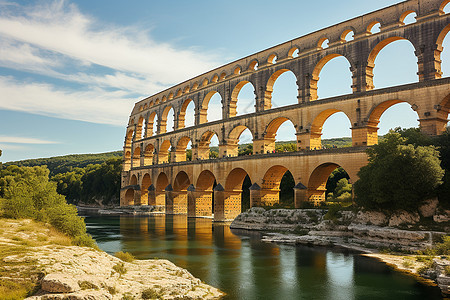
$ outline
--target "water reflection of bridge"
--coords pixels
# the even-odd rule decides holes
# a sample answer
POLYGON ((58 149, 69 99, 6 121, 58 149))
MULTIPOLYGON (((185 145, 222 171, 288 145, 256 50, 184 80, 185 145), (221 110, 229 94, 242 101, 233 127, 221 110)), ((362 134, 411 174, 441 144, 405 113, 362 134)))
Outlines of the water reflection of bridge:
POLYGON ((253 184, 250 190, 251 206, 270 205, 278 202, 280 181, 285 172, 290 171, 295 181, 295 207, 306 201, 317 203, 325 200, 325 183, 331 172, 339 165, 346 170, 352 181, 356 181, 359 168, 368 162, 363 148, 377 143, 379 118, 389 107, 402 102, 408 103, 417 114, 421 129, 427 134, 438 135, 445 129, 450 109, 450 78, 441 78, 441 61, 442 43, 450 28, 450 16, 442 11, 449 1, 435 0, 422 1, 410 0, 352 19, 262 51, 213 70, 137 102, 131 114, 125 137, 121 198, 121 205, 133 205, 146 204, 163 206, 168 213, 196 216, 214 215, 215 220, 233 219, 241 210, 242 181, 248 176, 253 184), (413 45, 417 59, 417 71, 419 82, 410 84, 375 90, 373 83, 375 59, 383 48, 398 40, 408 41, 413 45), (322 68, 335 57, 345 57, 351 66, 352 94, 324 99, 317 98, 317 86, 322 68), (342 111, 351 123, 353 148, 322 150, 321 136, 324 123, 332 115, 342 111), (278 108, 272 108, 272 95, 274 84, 281 74, 291 72, 295 75, 298 91, 296 104, 278 108), (276 133, 284 122, 291 122, 296 130, 296 152, 274 154, 276 133), (255 113, 237 116, 236 109, 240 91, 247 84, 252 84, 255 92, 255 113), (253 155, 237 157, 239 138, 246 128, 252 133, 253 155), (222 120, 208 122, 208 105, 214 94, 220 95, 222 102, 222 120), (186 110, 189 103, 194 103, 195 126, 185 128, 186 110), (219 159, 210 159, 210 140, 215 135, 219 138, 219 159), (167 118, 170 110, 174 110, 174 131, 167 132, 167 118), (416 12, 416 22, 407 25, 403 22, 406 16, 416 12), (192 143, 192 161, 187 161, 186 149, 192 143), (381 25, 380 32, 375 33, 371 30, 377 22, 381 25), (353 31, 353 40, 347 41, 344 37, 353 31), (322 47, 325 40, 329 40, 328 47, 322 47), (154 125, 157 129, 153 135, 154 125))
POLYGON ((325 248, 295 247, 288 245, 279 245, 261 242, 258 233, 243 231, 230 231, 229 226, 215 223, 210 219, 189 218, 185 215, 162 215, 146 217, 120 217, 121 250, 131 252, 139 258, 151 258, 156 257, 168 259, 177 265, 187 269, 195 276, 214 286, 219 287, 230 293, 231 299, 272 299, 276 297, 282 299, 353 299, 379 297, 380 291, 392 290, 393 293, 413 293, 412 290, 398 291, 399 287, 405 290, 405 281, 410 280, 415 289, 418 288, 414 278, 403 277, 376 260, 343 252, 333 252, 325 248), (383 274, 376 277, 377 273, 383 274))

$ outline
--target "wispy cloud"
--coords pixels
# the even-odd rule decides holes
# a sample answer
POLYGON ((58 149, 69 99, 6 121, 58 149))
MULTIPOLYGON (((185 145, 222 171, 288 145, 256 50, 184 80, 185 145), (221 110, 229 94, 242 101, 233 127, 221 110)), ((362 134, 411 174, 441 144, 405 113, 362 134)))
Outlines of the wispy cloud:
POLYGON ((4 143, 21 144, 58 144, 59 142, 45 140, 34 138, 26 137, 6 136, 0 136, 0 143, 4 143))
POLYGON ((192 48, 180 49, 168 43, 155 41, 148 29, 137 26, 120 27, 115 25, 101 23, 92 17, 84 14, 73 4, 62 0, 24 6, 0 1, 0 66, 3 67, 59 79, 68 82, 64 87, 58 86, 53 82, 42 83, 43 78, 38 82, 30 78, 23 82, 15 77, 0 77, 0 108, 17 110, 46 115, 106 124, 123 125, 134 103, 142 97, 147 96, 176 83, 201 73, 217 65, 219 60, 215 55, 192 48))
POLYGON ((61 89, 49 84, 20 82, 10 77, 4 77, 0 76, 0 93, 2 96, 0 99, 0 109, 12 110, 29 112, 52 117, 62 118, 96 123, 125 126, 127 122, 127 117, 135 100, 128 98, 125 92, 119 91, 107 92, 103 90, 95 90, 76 91, 61 89))

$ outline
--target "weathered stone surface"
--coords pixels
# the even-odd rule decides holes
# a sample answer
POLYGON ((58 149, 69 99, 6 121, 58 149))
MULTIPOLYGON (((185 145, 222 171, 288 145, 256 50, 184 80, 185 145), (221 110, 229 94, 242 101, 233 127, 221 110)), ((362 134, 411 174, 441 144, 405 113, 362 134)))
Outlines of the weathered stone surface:
POLYGON ((124 262, 119 259, 104 252, 82 247, 70 246, 62 247, 48 246, 36 247, 32 255, 37 259, 36 264, 42 266, 46 275, 42 281, 42 290, 36 295, 28 299, 71 299, 96 300, 121 299, 126 294, 141 300, 142 292, 147 289, 152 289, 166 299, 184 298, 189 299, 216 299, 223 295, 220 291, 203 283, 185 270, 166 260, 136 260, 132 262, 124 262), (121 265, 125 273, 119 274, 116 267, 121 265))
POLYGON ((450 220, 450 210, 438 209, 437 214, 433 216, 433 220, 438 223, 449 222, 450 220))
POLYGON ((418 213, 414 212, 409 212, 402 210, 398 211, 397 211, 390 217, 388 225, 391 226, 406 225, 415 224, 420 221, 420 217, 418 213))
POLYGON ((66 274, 58 273, 52 273, 54 274, 49 274, 44 277, 41 282, 41 286, 42 290, 53 293, 69 293, 74 292, 80 290, 78 283, 74 280, 72 276, 67 276, 66 274))
POLYGON ((437 198, 431 198, 433 199, 428 199, 424 201, 423 202, 419 209, 420 214, 424 217, 432 217, 436 212, 436 210, 439 204, 439 202, 437 198))
POLYGON ((372 225, 382 226, 386 225, 388 221, 387 217, 383 212, 375 211, 359 211, 356 216, 356 218, 354 222, 359 224, 372 225))

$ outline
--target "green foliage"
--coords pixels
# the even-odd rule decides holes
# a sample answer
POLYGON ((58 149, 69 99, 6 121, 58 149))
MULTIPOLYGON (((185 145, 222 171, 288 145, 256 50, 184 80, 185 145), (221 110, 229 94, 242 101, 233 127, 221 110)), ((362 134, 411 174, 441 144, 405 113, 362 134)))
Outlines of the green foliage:
POLYGON ((390 131, 380 143, 367 149, 369 162, 367 166, 362 167, 358 173, 359 179, 354 185, 356 196, 356 201, 358 205, 368 208, 402 209, 413 210, 419 206, 421 201, 435 195, 437 186, 441 183, 444 172, 440 165, 439 154, 434 146, 415 146, 411 144, 406 144, 407 138, 402 137, 399 132, 390 131))
POLYGON ((325 220, 329 220, 336 221, 339 216, 340 218, 340 211, 342 207, 338 204, 332 204, 334 205, 330 205, 328 210, 326 214, 324 215, 323 219, 325 220))
POLYGON ((160 292, 152 288, 148 288, 144 290, 141 295, 142 299, 162 299, 163 294, 160 292))
POLYGON ((351 137, 343 137, 339 138, 335 138, 327 139, 322 140, 322 148, 334 148, 332 147, 338 148, 351 147, 352 145, 352 141, 351 137))
POLYGON ((243 144, 238 146, 238 156, 248 155, 252 155, 253 151, 253 144, 243 144))
POLYGON ((71 172, 75 168, 83 168, 91 164, 100 164, 107 160, 111 158, 122 158, 122 151, 115 151, 113 152, 94 154, 84 154, 70 155, 47 158, 32 159, 12 162, 5 163, 4 166, 16 165, 19 166, 41 166, 46 165, 50 171, 51 176, 61 173, 71 172))
POLYGON ((88 281, 79 281, 78 284, 82 291, 83 290, 88 290, 90 289, 99 290, 99 287, 93 283, 88 281))
POLYGON ((276 153, 290 152, 294 152, 297 151, 297 147, 295 142, 277 142, 275 146, 275 149, 276 153))
POLYGON ((75 207, 66 203, 64 196, 58 194, 56 190, 56 183, 48 180, 49 171, 45 166, 25 167, 20 167, 12 165, 4 169, 0 170, 0 195, 3 199, 0 203, 3 216, 9 218, 29 218, 50 223, 55 228, 71 237, 78 245, 94 247, 95 243, 86 232, 86 227, 83 218, 79 217, 75 207))
POLYGON ((124 263, 119 263, 113 266, 113 270, 118 273, 120 277, 126 273, 127 271, 127 270, 124 265, 124 263))
POLYGON ((328 179, 326 185, 326 190, 327 188, 326 194, 334 193, 336 189, 338 181, 341 179, 346 178, 347 180, 349 179, 349 175, 347 173, 342 167, 339 167, 334 170, 333 170, 328 179))
POLYGON ((123 252, 121 251, 114 254, 114 256, 115 256, 123 261, 128 262, 132 262, 136 259, 135 258, 132 254, 128 252, 123 252))
POLYGON ((294 208, 294 191, 293 189, 295 185, 295 182, 293 177, 290 171, 286 171, 281 180, 280 185, 280 192, 279 196, 280 202, 280 208, 294 208))

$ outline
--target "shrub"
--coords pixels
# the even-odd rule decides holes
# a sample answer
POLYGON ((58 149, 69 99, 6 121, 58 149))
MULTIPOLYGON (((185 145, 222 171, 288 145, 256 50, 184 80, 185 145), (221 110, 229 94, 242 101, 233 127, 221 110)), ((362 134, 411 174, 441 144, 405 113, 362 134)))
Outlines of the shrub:
POLYGON ((124 265, 124 263, 119 263, 113 266, 113 270, 118 273, 120 277, 126 273, 127 271, 127 270, 124 265))
POLYGON ((151 288, 148 288, 144 290, 141 295, 142 299, 162 299, 162 293, 151 288))
POLYGON ((125 252, 125 253, 121 251, 114 254, 114 256, 115 256, 123 261, 128 262, 132 262, 136 259, 135 258, 131 253, 127 252, 125 252))

